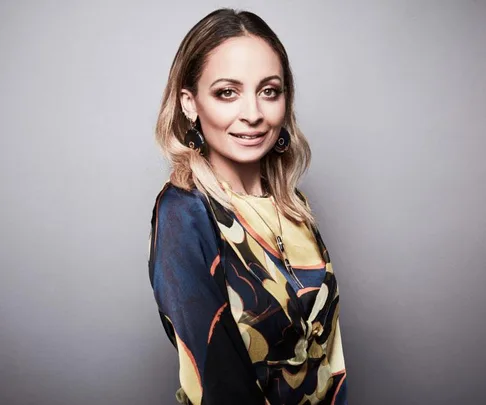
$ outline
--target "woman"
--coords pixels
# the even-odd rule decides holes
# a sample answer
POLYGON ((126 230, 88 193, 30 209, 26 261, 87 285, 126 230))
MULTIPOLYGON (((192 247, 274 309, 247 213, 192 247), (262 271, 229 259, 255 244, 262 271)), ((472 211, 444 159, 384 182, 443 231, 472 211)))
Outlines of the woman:
POLYGON ((311 160, 309 146, 296 124, 293 107, 294 86, 286 51, 275 34, 262 19, 252 13, 221 9, 213 12, 196 24, 182 41, 172 65, 157 125, 157 139, 172 166, 170 178, 157 197, 153 211, 149 261, 150 279, 166 333, 178 351, 181 387, 176 395, 179 402, 189 404, 347 404, 346 375, 339 325, 339 293, 330 261, 305 196, 295 186, 311 160))

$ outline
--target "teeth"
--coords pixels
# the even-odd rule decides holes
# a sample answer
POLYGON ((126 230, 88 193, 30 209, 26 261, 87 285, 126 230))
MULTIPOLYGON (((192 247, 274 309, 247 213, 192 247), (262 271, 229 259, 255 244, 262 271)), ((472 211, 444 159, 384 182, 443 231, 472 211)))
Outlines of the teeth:
POLYGON ((257 136, 251 136, 241 135, 237 135, 237 137, 244 139, 253 139, 259 137, 257 136))

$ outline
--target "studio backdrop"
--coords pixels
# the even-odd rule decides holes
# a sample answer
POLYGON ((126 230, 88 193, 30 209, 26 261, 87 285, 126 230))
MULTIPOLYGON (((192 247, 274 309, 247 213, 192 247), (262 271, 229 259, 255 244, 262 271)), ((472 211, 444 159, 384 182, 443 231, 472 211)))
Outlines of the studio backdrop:
POLYGON ((297 119, 314 152, 311 167, 300 185, 312 204, 340 286, 341 322, 351 405, 485 404, 486 278, 486 39, 486 2, 482 0, 261 1, 51 1, 5 0, 0 3, 0 141, 1 194, 0 293, 0 401, 1 405, 176 404, 174 393, 179 386, 177 356, 160 323, 149 282, 147 265, 148 241, 153 204, 169 173, 154 140, 155 122, 172 59, 186 31, 210 11, 223 6, 247 9, 264 17, 286 46, 295 76, 297 119))

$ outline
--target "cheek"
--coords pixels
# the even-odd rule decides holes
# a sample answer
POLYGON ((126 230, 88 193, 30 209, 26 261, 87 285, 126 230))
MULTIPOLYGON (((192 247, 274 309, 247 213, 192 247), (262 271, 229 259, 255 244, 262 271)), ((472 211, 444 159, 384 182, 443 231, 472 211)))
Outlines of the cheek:
POLYGON ((285 100, 280 101, 272 102, 266 102, 263 104, 262 111, 268 123, 273 126, 277 126, 281 124, 284 120, 286 111, 285 104, 285 100))
POLYGON ((224 130, 232 124, 238 115, 238 109, 236 103, 224 103, 209 99, 210 100, 204 100, 199 104, 198 109, 201 119, 201 121, 206 123, 206 126, 216 129, 224 130))

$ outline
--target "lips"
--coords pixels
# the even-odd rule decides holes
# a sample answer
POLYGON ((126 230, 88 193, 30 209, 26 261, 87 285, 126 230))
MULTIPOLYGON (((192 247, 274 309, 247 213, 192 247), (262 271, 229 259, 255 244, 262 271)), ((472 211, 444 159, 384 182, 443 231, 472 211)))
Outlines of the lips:
POLYGON ((255 139, 263 136, 267 133, 265 132, 248 132, 246 133, 231 133, 229 134, 233 136, 242 139, 255 139))
POLYGON ((249 132, 229 133, 233 138, 234 142, 246 148, 249 147, 255 147, 262 144, 266 138, 268 131, 263 132, 261 131, 253 131, 249 132))

